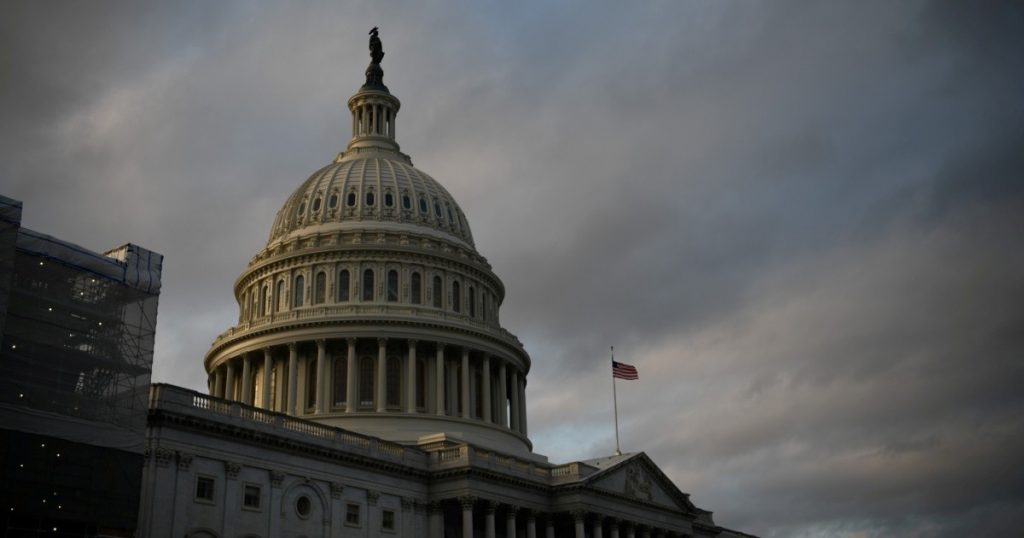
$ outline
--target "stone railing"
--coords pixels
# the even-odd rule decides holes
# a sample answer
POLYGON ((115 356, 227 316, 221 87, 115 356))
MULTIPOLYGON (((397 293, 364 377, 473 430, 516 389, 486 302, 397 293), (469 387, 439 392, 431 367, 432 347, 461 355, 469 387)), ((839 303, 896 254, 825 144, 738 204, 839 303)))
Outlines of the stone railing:
POLYGON ((351 453, 361 454, 372 458, 425 468, 427 461, 427 454, 418 449, 302 419, 210 396, 171 385, 155 384, 151 386, 149 406, 151 410, 164 410, 180 414, 236 424, 241 423, 253 429, 308 442, 325 445, 330 448, 351 453))
POLYGON ((465 443, 428 450, 403 445, 275 412, 265 410, 178 387, 155 383, 151 386, 149 406, 151 410, 161 410, 236 425, 242 424, 252 429, 367 457, 411 466, 429 471, 436 471, 466 467, 472 467, 549 485, 556 485, 581 480, 597 471, 594 467, 578 462, 555 466, 542 462, 528 460, 502 453, 476 447, 465 443))

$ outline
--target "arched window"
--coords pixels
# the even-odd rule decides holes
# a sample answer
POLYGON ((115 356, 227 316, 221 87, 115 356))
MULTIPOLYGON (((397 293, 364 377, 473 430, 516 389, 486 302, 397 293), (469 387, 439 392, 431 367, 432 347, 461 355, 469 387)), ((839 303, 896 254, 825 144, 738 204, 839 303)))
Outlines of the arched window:
POLYGON ((305 203, 304 201, 300 203, 300 204, 297 211, 297 216, 301 218, 305 212, 305 203))
POLYGON ((348 269, 344 269, 339 272, 337 287, 337 302, 346 302, 350 300, 350 277, 348 269))
POLYGON ((321 206, 321 198, 317 197, 314 201, 312 206, 312 210, 313 212, 317 212, 320 210, 321 206))
POLYGON ((262 316, 266 315, 267 311, 266 307, 267 303, 268 287, 269 286, 265 285, 261 287, 259 298, 259 315, 262 316))
POLYGON ((395 270, 389 270, 387 274, 387 302, 398 302, 398 272, 395 270))
POLYGON ((452 282, 452 310, 455 312, 461 312, 461 303, 460 286, 459 282, 452 282))
POLYGON ((419 272, 412 272, 410 284, 411 292, 411 300, 412 304, 421 304, 422 300, 422 287, 421 276, 419 272))
POLYGON ((355 192, 349 192, 347 196, 347 198, 346 203, 348 207, 354 207, 356 204, 357 197, 355 192))
POLYGON ((398 357, 388 357, 386 367, 386 405, 390 408, 399 408, 401 404, 401 372, 402 374, 401 362, 398 357))
POLYGON ((248 311, 248 299, 247 295, 244 291, 239 297, 240 315, 240 321, 245 321, 248 311))
POLYGON ((316 403, 317 369, 318 369, 317 360, 311 357, 306 364, 306 407, 309 409, 315 408, 316 403))
POLYGON ((408 194, 403 194, 402 197, 402 201, 403 209, 408 210, 410 210, 412 206, 411 203, 411 199, 408 194))
POLYGON ((292 292, 293 296, 293 307, 299 307, 303 306, 304 302, 304 275, 298 275, 295 279, 295 284, 292 292))
POLYGON ((326 273, 322 271, 317 273, 315 278, 314 295, 314 304, 323 304, 326 300, 326 273))
POLYGON ((375 201, 375 197, 374 192, 371 191, 367 192, 365 196, 365 200, 366 206, 371 207, 374 205, 375 201))
POLYGON ((425 198, 421 196, 419 199, 419 203, 420 211, 421 213, 426 214, 428 211, 428 207, 427 202, 425 198))
POLYGON ((285 280, 279 280, 276 285, 276 294, 275 292, 276 301, 275 310, 280 311, 284 310, 287 304, 287 299, 285 293, 285 280))
POLYGON ((434 205, 435 215, 436 217, 440 219, 442 215, 441 210, 439 203, 435 201, 434 205))
POLYGON ((436 308, 442 308, 443 304, 443 294, 442 279, 438 276, 434 276, 433 281, 433 306, 436 308))
POLYGON ((259 308, 259 299, 258 295, 255 289, 251 293, 252 301, 252 305, 250 310, 250 314, 252 318, 256 318, 260 315, 259 308))
POLYGON ((333 404, 335 407, 344 406, 347 401, 347 356, 337 356, 333 362, 333 404))
POLYGON ((423 410, 426 406, 426 385, 427 381, 426 360, 419 358, 421 359, 417 359, 416 382, 416 407, 423 410))
POLYGON ((333 209, 337 207, 338 199, 338 193, 334 193, 330 196, 328 204, 329 208, 333 209))
POLYGON ((475 318, 476 316, 476 304, 475 289, 472 285, 468 287, 469 316, 475 318))
POLYGON ((363 276, 363 286, 362 301, 373 301, 374 297, 374 273, 372 269, 365 269, 363 276))
POLYGON ((394 206, 394 197, 392 193, 390 192, 386 192, 384 196, 384 198, 385 206, 390 208, 394 206))
POLYGON ((359 403, 360 407, 372 407, 374 403, 374 358, 369 356, 365 356, 360 359, 359 384, 359 403))

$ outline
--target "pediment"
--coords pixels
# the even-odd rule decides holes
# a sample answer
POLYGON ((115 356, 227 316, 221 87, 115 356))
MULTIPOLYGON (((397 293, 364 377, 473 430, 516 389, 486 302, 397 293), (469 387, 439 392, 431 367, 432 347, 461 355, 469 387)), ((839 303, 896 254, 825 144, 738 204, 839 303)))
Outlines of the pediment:
POLYGON ((689 500, 686 494, 681 492, 647 456, 641 453, 623 462, 593 476, 588 481, 588 487, 622 496, 641 502, 654 504, 690 513, 696 508, 689 500))

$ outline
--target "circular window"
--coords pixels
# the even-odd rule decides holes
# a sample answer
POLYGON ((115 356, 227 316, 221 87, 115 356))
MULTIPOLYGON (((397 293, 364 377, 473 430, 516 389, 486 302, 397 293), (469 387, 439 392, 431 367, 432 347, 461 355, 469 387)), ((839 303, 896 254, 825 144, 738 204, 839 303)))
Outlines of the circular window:
POLYGON ((312 505, 309 497, 304 495, 298 498, 295 505, 296 513, 301 517, 305 518, 309 516, 311 511, 312 505))

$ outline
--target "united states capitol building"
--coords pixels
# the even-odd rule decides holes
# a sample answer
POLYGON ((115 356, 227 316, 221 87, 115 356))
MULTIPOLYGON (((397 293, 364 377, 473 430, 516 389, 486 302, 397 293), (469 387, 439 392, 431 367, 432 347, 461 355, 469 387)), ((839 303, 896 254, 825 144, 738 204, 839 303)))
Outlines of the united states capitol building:
POLYGON ((750 536, 715 524, 711 512, 698 507, 643 452, 558 464, 535 452, 529 438, 526 398, 531 359, 519 340, 499 323, 504 285, 477 249, 464 211, 438 181, 414 167, 395 138, 400 102, 383 83, 381 42, 373 31, 365 83, 349 100, 352 136, 345 150, 299 185, 284 202, 271 225, 267 245, 255 255, 233 285, 239 308, 238 323, 216 338, 203 362, 209 377, 209 394, 159 384, 152 387, 144 460, 138 535, 156 538, 333 537, 513 537, 638 538, 750 536))

